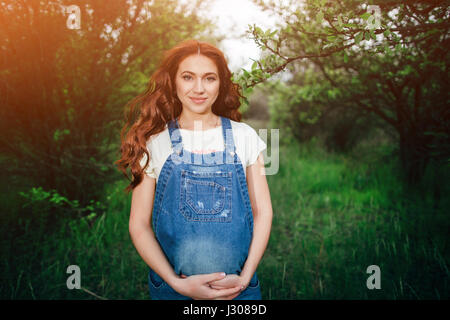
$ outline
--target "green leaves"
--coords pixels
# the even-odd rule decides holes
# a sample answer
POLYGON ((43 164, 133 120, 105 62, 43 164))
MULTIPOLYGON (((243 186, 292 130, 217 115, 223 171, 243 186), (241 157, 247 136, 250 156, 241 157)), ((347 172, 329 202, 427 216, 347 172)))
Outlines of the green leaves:
MULTIPOLYGON (((277 95, 276 110, 273 115, 288 124, 293 124, 289 127, 301 137, 301 124, 308 118, 304 112, 321 104, 326 107, 333 105, 351 106, 373 114, 390 127, 407 133, 413 125, 418 135, 429 128, 430 114, 436 114, 435 123, 439 124, 439 133, 444 125, 440 123, 445 117, 445 107, 447 87, 443 81, 447 71, 445 58, 447 26, 443 24, 448 13, 448 8, 440 2, 429 4, 426 10, 411 11, 412 7, 401 2, 357 1, 347 6, 338 1, 308 0, 299 5, 297 1, 291 3, 293 7, 292 12, 283 12, 286 17, 294 17, 286 20, 286 26, 276 36, 286 42, 287 49, 282 58, 298 65, 301 75, 294 74, 294 83, 301 83, 301 88, 292 89, 301 91, 301 95, 293 93, 288 89, 277 95), (312 65, 321 69, 323 77, 316 77, 313 82, 305 80, 307 67, 312 65), (336 95, 322 87, 324 83, 338 87, 342 96, 336 95), (399 111, 409 113, 408 120, 403 122, 398 119, 399 111), (322 95, 311 98, 310 91, 320 91, 322 95), (307 91, 305 87, 313 87, 317 90, 307 91), (291 120, 300 116, 300 121, 291 120)), ((434 154, 423 145, 426 139, 444 139, 444 137, 427 135, 425 139, 415 139, 415 132, 411 140, 419 145, 415 153, 429 158, 434 154)), ((266 9, 282 9, 289 11, 291 7, 278 6, 275 0, 266 5, 266 9)), ((243 74, 250 82, 259 76, 253 72, 256 67, 243 74)), ((283 68, 272 67, 269 73, 274 74, 283 68)), ((278 46, 269 50, 277 56, 278 46)), ((438 149, 443 144, 438 144, 432 148, 438 149)))
POLYGON ((359 27, 357 24, 353 23, 343 23, 342 26, 350 29, 354 29, 359 27))
POLYGON ((61 210, 61 212, 70 212, 79 217, 87 216, 89 221, 90 220, 97 215, 103 214, 106 209, 105 205, 98 201, 90 200, 88 204, 84 207, 80 206, 79 200, 70 200, 66 197, 61 195, 55 190, 46 191, 41 187, 33 187, 26 192, 19 192, 19 194, 24 200, 22 207, 25 208, 29 207, 33 208, 37 208, 48 211, 52 208, 56 208, 61 210))
POLYGON ((355 44, 359 44, 363 38, 364 34, 364 33, 365 32, 362 31, 358 32, 355 36, 354 41, 355 39, 355 44))
POLYGON ((254 24, 253 26, 249 24, 248 27, 251 33, 252 33, 257 36, 257 37, 262 39, 267 40, 275 36, 278 32, 278 30, 270 31, 272 30, 268 29, 265 31, 264 31, 259 27, 254 24))
POLYGON ((65 135, 69 135, 70 134, 70 130, 69 129, 59 130, 61 129, 56 129, 53 135, 53 137, 54 141, 58 141, 63 139, 65 135))
POLYGON ((254 31, 255 31, 257 35, 263 35, 264 33, 261 28, 260 28, 256 26, 254 26, 254 31))
POLYGON ((253 87, 257 84, 265 81, 269 79, 274 72, 273 70, 278 70, 279 68, 284 62, 281 58, 274 54, 272 54, 258 60, 254 60, 249 70, 244 69, 246 68, 241 68, 239 73, 233 74, 232 79, 233 82, 237 83, 241 86, 245 93, 250 93, 253 87))
POLYGON ((354 38, 355 44, 359 44, 364 38, 367 41, 372 40, 370 39, 376 40, 376 35, 374 31, 375 30, 367 30, 363 31, 360 31, 356 34, 354 38))
POLYGON ((415 74, 415 76, 419 76, 419 75, 415 69, 410 65, 405 65, 402 70, 401 70, 397 73, 402 76, 407 76, 411 74, 415 74))
POLYGON ((360 18, 366 21, 370 18, 371 14, 370 12, 366 12, 360 16, 360 18))
POLYGON ((320 10, 316 16, 316 22, 320 24, 324 21, 324 13, 321 11, 320 10))
POLYGON ((336 36, 327 36, 327 40, 331 42, 336 40, 338 37, 336 36))
POLYGON ((251 67, 251 69, 252 71, 256 70, 257 66, 258 66, 257 61, 254 61, 254 62, 251 67))

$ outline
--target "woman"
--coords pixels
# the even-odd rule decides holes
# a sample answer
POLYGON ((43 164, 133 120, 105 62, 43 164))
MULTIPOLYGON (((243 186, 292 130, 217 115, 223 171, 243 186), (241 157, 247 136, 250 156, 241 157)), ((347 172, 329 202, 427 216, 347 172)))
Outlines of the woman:
POLYGON ((122 172, 127 176, 126 169, 131 168, 133 179, 126 190, 133 190, 129 226, 130 236, 139 254, 149 267, 149 291, 152 299, 262 299, 256 269, 263 255, 270 235, 272 212, 269 190, 264 172, 264 160, 261 152, 266 146, 251 127, 241 122, 239 86, 231 82, 231 75, 222 52, 210 44, 188 39, 167 51, 158 69, 152 76, 147 90, 131 102, 131 108, 128 122, 122 132, 122 157, 117 162, 122 172), (140 112, 138 119, 132 125, 130 119, 139 104, 140 112))

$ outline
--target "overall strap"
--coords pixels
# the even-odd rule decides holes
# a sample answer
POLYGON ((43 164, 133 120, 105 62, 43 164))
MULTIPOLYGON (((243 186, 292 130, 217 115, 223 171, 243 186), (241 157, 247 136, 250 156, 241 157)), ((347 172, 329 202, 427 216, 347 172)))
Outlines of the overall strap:
POLYGON ((235 147, 232 129, 231 123, 229 119, 221 116, 222 124, 222 128, 223 138, 225 145, 225 152, 230 154, 234 156, 235 151, 235 147))
POLYGON ((181 153, 183 149, 181 133, 178 126, 176 119, 173 119, 168 122, 168 126, 169 134, 171 141, 173 151, 179 154, 181 153))

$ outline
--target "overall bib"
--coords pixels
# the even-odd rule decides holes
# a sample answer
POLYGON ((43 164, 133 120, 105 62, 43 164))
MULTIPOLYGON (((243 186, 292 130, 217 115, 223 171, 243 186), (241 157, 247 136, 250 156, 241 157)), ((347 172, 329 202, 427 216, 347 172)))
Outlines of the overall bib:
MULTIPOLYGON (((227 118, 221 116, 223 138, 225 143, 225 150, 206 154, 193 153, 183 148, 182 140, 177 120, 170 120, 168 126, 173 152, 166 160, 161 170, 156 188, 152 219, 152 225, 155 236, 173 269, 178 275, 183 274, 187 276, 198 274, 221 272, 228 274, 240 274, 247 258, 253 232, 253 217, 243 165, 237 156, 232 132, 231 121, 227 118)), ((150 296, 154 300, 192 300, 191 298, 180 294, 173 289, 155 272, 149 267, 148 283, 150 296)), ((259 281, 255 272, 247 288, 234 299, 239 300, 244 299, 261 300, 259 281)))

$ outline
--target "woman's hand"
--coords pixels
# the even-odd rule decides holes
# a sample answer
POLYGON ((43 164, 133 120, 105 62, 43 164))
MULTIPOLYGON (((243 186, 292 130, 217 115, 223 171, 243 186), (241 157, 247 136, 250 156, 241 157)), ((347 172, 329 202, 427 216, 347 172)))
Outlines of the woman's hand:
MULTIPOLYGON (((230 300, 239 295, 243 286, 239 285, 225 287, 220 285, 213 289, 210 285, 211 282, 220 281, 227 277, 224 273, 212 273, 210 274, 202 274, 189 276, 181 275, 181 278, 175 283, 174 288, 178 293, 192 298, 195 300, 230 300)), ((226 281, 227 284, 232 282, 226 281)))
POLYGON ((237 286, 240 286, 242 291, 247 287, 248 283, 245 283, 245 282, 242 277, 236 274, 227 274, 225 278, 218 280, 213 281, 209 283, 212 289, 220 289, 229 288, 237 286))

